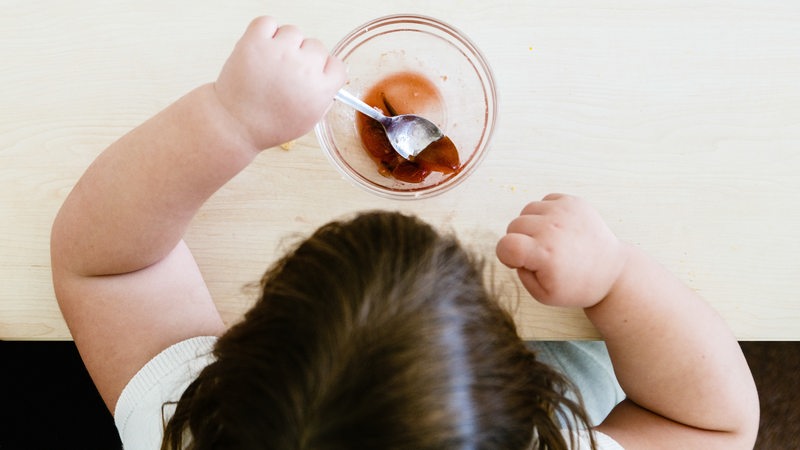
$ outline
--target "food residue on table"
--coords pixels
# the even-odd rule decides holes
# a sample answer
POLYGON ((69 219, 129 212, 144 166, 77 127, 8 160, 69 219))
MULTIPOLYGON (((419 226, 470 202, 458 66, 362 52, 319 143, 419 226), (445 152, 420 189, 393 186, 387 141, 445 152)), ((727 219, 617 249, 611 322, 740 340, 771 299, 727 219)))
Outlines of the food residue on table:
MULTIPOLYGON (((459 171, 461 167, 458 151, 450 139, 446 136, 431 144, 411 160, 406 160, 396 152, 389 141, 383 128, 380 123, 360 113, 356 113, 356 124, 362 144, 377 166, 380 174, 410 183, 421 183, 432 173, 453 174, 459 171)), ((442 98, 435 86, 421 74, 410 72, 399 72, 382 79, 367 92, 362 100, 369 105, 378 108, 385 115, 392 116, 404 114, 418 114, 434 105, 442 106, 442 98)))

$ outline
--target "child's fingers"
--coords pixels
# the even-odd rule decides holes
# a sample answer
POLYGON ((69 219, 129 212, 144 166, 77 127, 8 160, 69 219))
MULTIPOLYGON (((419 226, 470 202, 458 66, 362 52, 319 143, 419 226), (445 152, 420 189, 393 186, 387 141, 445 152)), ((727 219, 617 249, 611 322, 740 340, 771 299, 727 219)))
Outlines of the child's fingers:
POLYGON ((300 48, 304 51, 321 61, 321 73, 330 79, 330 83, 338 89, 346 80, 346 76, 344 64, 337 58, 329 54, 328 50, 322 42, 316 39, 310 38, 304 40, 300 48))
POLYGON ((542 200, 538 201, 534 201, 527 204, 523 209, 520 214, 522 215, 533 214, 543 214, 550 210, 553 205, 553 202, 568 197, 567 195, 558 193, 552 193, 545 196, 542 200))
POLYGON ((540 201, 534 201, 529 203, 521 210, 520 215, 524 215, 543 214, 546 210, 547 206, 544 202, 540 201))
POLYGON ((547 250, 540 245, 535 239, 525 234, 513 233, 509 233, 501 238, 496 247, 496 254, 500 262, 511 268, 522 268, 533 271, 537 270, 543 264, 547 257, 547 250))
POLYGON ((300 49, 303 54, 309 61, 313 61, 313 67, 319 69, 319 73, 324 74, 324 72, 329 54, 326 48, 322 42, 313 38, 305 38, 300 45, 300 49))
POLYGON ((323 43, 317 39, 313 38, 306 38, 301 42, 300 48, 307 51, 319 54, 328 54, 327 50, 323 43))
POLYGON ((337 88, 337 89, 346 83, 347 75, 345 64, 339 59, 333 56, 327 56, 325 65, 323 69, 323 73, 328 76, 334 76, 333 81, 337 88))
POLYGON ((552 201, 559 200, 566 197, 570 197, 568 195, 559 193, 551 193, 547 195, 541 200, 546 201, 552 201))
POLYGON ((550 294, 546 288, 540 282, 537 273, 535 272, 523 269, 517 269, 517 273, 521 283, 530 294, 538 301, 546 304, 550 298, 550 294))
POLYGON ((544 284, 540 280, 542 269, 546 267, 550 252, 534 238, 525 234, 511 233, 502 237, 496 246, 496 253, 499 261, 510 268, 517 269, 518 276, 522 284, 529 293, 540 302, 546 302, 550 298, 550 294, 544 284))
POLYGON ((283 25, 277 29, 274 35, 274 40, 283 44, 290 48, 298 48, 304 43, 304 37, 300 29, 293 25, 283 25))
POLYGON ((270 16, 260 16, 251 21, 245 34, 249 34, 251 33, 268 38, 273 38, 278 29, 278 23, 276 19, 270 16))
POLYGON ((506 231, 508 233, 517 233, 532 236, 536 236, 542 228, 546 226, 547 221, 544 216, 536 214, 526 214, 514 218, 509 224, 506 231))

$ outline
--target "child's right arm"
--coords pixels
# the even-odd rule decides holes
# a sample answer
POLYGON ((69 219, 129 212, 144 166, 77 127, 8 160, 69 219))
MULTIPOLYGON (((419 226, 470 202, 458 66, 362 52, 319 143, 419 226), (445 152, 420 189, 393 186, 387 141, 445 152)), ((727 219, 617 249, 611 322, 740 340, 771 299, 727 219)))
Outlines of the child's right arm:
POLYGON ((88 168, 65 201, 53 225, 51 248, 53 282, 59 305, 89 373, 110 410, 114 411, 122 390, 141 367, 167 347, 192 337, 221 335, 226 329, 190 250, 182 238, 194 215, 210 196, 249 165, 263 149, 294 139, 309 131, 323 115, 346 78, 343 63, 330 55, 321 42, 306 37, 296 26, 281 25, 272 17, 261 17, 253 20, 231 53, 216 81, 196 88, 109 146, 88 168))
POLYGON ((727 449, 752 448, 758 428, 759 410, 757 392, 748 366, 734 337, 720 316, 694 292, 641 251, 618 240, 595 211, 584 201, 571 196, 549 195, 543 201, 530 203, 510 224, 507 233, 498 243, 497 254, 502 263, 517 270, 523 284, 536 299, 547 305, 581 307, 606 341, 618 379, 627 396, 597 428, 612 437, 627 449, 649 448, 670 448, 727 449))

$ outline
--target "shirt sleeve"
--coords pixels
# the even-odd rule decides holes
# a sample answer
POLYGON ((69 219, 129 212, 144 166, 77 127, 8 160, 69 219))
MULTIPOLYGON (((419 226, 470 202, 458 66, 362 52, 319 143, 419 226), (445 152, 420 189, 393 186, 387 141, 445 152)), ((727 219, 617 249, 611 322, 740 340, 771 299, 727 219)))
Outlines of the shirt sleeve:
POLYGON ((174 404, 203 368, 213 361, 212 349, 218 338, 210 336, 201 336, 188 339, 170 346, 152 359, 134 375, 123 390, 118 400, 114 415, 115 423, 125 450, 151 450, 160 448, 164 426, 174 411, 174 404))
MULTIPOLYGON (((611 437, 599 431, 591 431, 594 435, 597 445, 597 450, 624 450, 624 448, 611 437)), ((575 440, 576 438, 576 447, 572 450, 589 450, 591 449, 589 437, 590 432, 584 429, 576 431, 575 440)), ((565 429, 560 430, 565 439, 569 444, 570 440, 569 431, 565 429)))
MULTIPOLYGON (((571 380, 581 394, 591 427, 600 424, 617 404, 626 398, 617 380, 605 343, 601 341, 534 341, 527 344, 535 352, 538 360, 548 365, 571 380)), ((574 428, 580 428, 580 424, 572 422, 571 417, 566 417, 574 428)), ((573 400, 577 400, 571 391, 567 396, 573 400)), ((566 422, 561 425, 566 427, 566 422)))

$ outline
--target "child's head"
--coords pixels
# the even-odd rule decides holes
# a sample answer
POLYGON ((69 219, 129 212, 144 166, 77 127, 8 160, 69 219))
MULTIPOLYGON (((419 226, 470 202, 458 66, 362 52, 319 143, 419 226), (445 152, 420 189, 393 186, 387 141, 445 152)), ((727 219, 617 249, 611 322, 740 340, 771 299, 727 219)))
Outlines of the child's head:
POLYGON ((582 409, 564 398, 567 384, 562 377, 537 361, 518 336, 512 319, 485 289, 480 265, 452 237, 443 236, 418 219, 395 213, 365 213, 348 222, 334 222, 322 227, 269 270, 262 279, 263 296, 244 318, 219 339, 214 352, 216 358, 186 390, 166 430, 164 449, 180 448, 185 430, 192 434, 190 449, 483 449, 539 449, 533 434, 553 448, 563 448, 557 413, 575 414, 585 424, 582 409))

